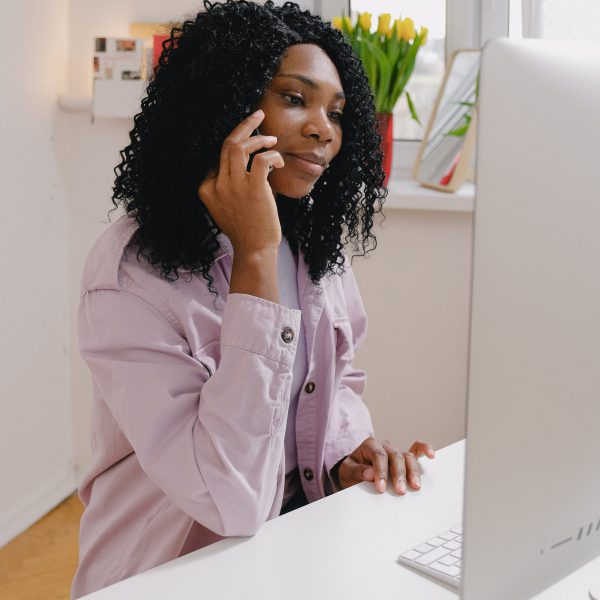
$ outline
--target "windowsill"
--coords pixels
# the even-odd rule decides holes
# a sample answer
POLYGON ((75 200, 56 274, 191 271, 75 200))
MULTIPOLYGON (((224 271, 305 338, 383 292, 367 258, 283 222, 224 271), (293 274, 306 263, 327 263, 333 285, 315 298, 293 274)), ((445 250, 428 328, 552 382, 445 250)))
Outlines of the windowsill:
POLYGON ((388 195, 384 203, 384 211, 388 209, 463 212, 472 213, 474 208, 475 186, 474 182, 465 182, 457 192, 453 193, 442 192, 424 187, 412 180, 408 171, 395 171, 388 183, 388 195))

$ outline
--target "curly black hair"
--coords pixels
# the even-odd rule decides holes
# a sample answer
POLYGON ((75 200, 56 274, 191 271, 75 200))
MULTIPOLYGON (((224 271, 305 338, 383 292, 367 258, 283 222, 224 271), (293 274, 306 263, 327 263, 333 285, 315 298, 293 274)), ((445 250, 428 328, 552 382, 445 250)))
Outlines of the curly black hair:
POLYGON ((163 51, 129 135, 130 143, 120 154, 122 161, 116 168, 112 199, 115 209, 122 204, 127 214, 139 224, 134 240, 140 254, 170 282, 178 278, 178 268, 204 276, 213 292, 210 269, 220 245, 217 236, 220 231, 198 196, 198 188, 210 169, 218 165, 222 143, 231 131, 253 111, 280 66, 285 50, 294 44, 316 44, 328 55, 337 68, 346 97, 342 127, 342 145, 339 153, 316 183, 310 194, 292 203, 281 197, 276 198, 282 230, 294 253, 302 252, 312 281, 317 285, 324 275, 344 272, 343 240, 363 256, 378 244, 372 231, 374 213, 380 212, 387 190, 383 187, 384 175, 373 96, 360 61, 342 35, 327 22, 289 1, 278 7, 271 0, 262 5, 244 0, 228 0, 214 3, 204 0, 204 10, 171 31, 170 38, 163 43, 163 51))

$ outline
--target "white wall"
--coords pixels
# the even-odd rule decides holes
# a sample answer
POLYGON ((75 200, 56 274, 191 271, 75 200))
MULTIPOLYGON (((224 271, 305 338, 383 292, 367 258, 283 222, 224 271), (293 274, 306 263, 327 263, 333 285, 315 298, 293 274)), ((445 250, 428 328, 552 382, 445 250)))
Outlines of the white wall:
POLYGON ((406 450, 417 438, 429 441, 439 448, 461 439, 465 433, 469 285, 470 277, 472 213, 383 209, 387 220, 377 228, 378 247, 368 258, 355 258, 353 265, 369 318, 368 335, 355 360, 356 365, 368 373, 365 399, 372 413, 376 435, 381 439, 388 439, 406 450))
POLYGON ((64 117, 57 109, 56 97, 63 90, 66 77, 68 0, 47 0, 43 2, 12 1, 3 3, 0 24, 0 55, 2 59, 0 109, 0 174, 3 214, 0 223, 0 274, 2 281, 0 304, 0 545, 41 516, 74 488, 69 370, 69 348, 68 329, 70 310, 69 293, 68 248, 69 217, 64 187, 57 158, 60 154, 60 133, 64 117))

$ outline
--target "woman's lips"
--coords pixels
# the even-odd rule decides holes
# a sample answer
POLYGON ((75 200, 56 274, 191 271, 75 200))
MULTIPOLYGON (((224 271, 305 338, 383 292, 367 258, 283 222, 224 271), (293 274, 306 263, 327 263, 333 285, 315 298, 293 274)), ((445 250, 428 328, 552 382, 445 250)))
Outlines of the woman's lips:
POLYGON ((290 164, 300 170, 310 174, 318 176, 322 174, 324 170, 324 166, 321 165, 288 153, 284 160, 286 164, 290 164), (288 159, 292 159, 288 162, 288 159))

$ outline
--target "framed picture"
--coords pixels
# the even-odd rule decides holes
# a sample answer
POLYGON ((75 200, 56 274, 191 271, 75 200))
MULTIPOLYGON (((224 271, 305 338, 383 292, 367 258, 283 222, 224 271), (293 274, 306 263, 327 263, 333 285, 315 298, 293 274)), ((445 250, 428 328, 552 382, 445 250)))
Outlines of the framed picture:
POLYGON ((480 58, 480 50, 460 50, 454 53, 441 85, 439 92, 414 164, 413 178, 423 186, 445 192, 456 192, 473 171, 472 160, 476 138, 477 115, 476 106, 480 58))

